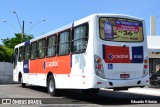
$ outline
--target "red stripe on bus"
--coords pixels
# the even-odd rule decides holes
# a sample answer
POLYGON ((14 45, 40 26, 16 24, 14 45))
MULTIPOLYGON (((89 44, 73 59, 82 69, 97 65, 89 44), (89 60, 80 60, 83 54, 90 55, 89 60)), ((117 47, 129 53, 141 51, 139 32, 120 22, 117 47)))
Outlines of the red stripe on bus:
POLYGON ((28 73, 38 73, 47 74, 48 72, 52 72, 54 74, 70 74, 71 72, 70 59, 71 61, 71 55, 68 55, 64 56, 59 56, 47 58, 41 59, 31 60, 30 63, 30 72, 28 73))

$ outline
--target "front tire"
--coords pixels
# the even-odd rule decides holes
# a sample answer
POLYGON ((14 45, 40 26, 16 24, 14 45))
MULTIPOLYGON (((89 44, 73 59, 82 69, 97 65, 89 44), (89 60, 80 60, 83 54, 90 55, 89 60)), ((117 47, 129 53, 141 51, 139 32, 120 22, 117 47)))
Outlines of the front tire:
POLYGON ((48 92, 51 96, 55 96, 56 95, 56 91, 55 82, 53 75, 50 75, 47 82, 47 88, 48 92))

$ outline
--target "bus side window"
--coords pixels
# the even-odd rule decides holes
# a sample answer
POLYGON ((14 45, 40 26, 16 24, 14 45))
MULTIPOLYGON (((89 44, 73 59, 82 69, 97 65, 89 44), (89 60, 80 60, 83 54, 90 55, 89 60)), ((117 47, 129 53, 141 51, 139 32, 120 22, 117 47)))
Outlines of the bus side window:
POLYGON ((51 57, 56 55, 56 35, 54 35, 49 37, 48 36, 47 43, 47 57, 51 57))
POLYGON ((16 67, 18 60, 18 49, 17 47, 14 51, 14 69, 16 67))
POLYGON ((37 53, 36 54, 37 46, 37 42, 33 42, 31 45, 31 58, 32 60, 36 59, 37 53))
POLYGON ((44 58, 45 56, 46 50, 45 52, 46 46, 46 40, 44 39, 40 40, 38 42, 38 58, 44 58))
POLYGON ((24 47, 22 46, 20 47, 19 48, 19 55, 18 60, 19 62, 23 61, 24 57, 24 47))
POLYGON ((85 24, 81 25, 77 27, 74 28, 73 32, 72 47, 72 52, 73 54, 84 53, 86 51, 88 40, 88 24, 85 24))
POLYGON ((25 48, 25 53, 24 60, 29 60, 30 56, 30 45, 26 45, 25 48))
POLYGON ((65 32, 60 33, 59 38, 58 51, 58 55, 68 55, 70 51, 69 44, 70 46, 70 32, 69 31, 65 31, 65 32))

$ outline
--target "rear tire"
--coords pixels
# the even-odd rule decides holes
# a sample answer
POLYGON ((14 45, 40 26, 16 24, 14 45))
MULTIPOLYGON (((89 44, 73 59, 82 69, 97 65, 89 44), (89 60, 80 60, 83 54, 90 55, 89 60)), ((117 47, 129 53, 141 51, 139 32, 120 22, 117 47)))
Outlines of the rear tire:
POLYGON ((56 93, 55 81, 53 75, 50 75, 47 82, 47 87, 48 93, 52 96, 54 96, 58 93, 56 93))
POLYGON ((93 95, 98 93, 100 89, 82 89, 83 94, 88 95, 93 95))

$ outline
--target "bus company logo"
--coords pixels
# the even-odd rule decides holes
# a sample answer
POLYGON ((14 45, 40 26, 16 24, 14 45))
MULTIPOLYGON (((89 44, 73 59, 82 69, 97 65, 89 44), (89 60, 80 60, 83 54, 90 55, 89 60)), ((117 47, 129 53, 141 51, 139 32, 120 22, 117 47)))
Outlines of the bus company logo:
POLYGON ((108 57, 110 60, 117 59, 128 59, 130 57, 127 55, 113 55, 111 52, 108 56, 108 57))
POLYGON ((108 57, 111 61, 113 58, 113 56, 111 52, 108 56, 108 57))
POLYGON ((46 67, 57 67, 58 66, 58 62, 57 61, 53 61, 51 62, 46 62, 46 67))
POLYGON ((44 59, 43 65, 43 69, 46 70, 46 61, 44 59))
POLYGON ((28 68, 28 64, 24 64, 24 68, 27 69, 28 68))
POLYGON ((43 65, 44 70, 46 70, 47 67, 57 67, 58 66, 58 62, 57 61, 47 62, 44 60, 43 65))

